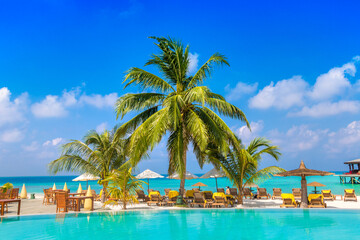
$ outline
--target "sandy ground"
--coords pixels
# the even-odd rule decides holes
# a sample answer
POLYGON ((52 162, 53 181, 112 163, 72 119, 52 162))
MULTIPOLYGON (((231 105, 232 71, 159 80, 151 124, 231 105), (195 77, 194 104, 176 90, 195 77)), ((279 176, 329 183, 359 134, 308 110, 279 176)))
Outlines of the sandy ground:
MULTIPOLYGON (((54 214, 56 213, 56 209, 55 205, 48 205, 46 206, 42 204, 42 199, 38 198, 34 199, 28 199, 22 200, 21 205, 21 210, 20 215, 54 214)), ((245 199, 243 205, 238 205, 234 208, 279 208, 283 201, 279 200, 253 200, 245 199)), ((327 209, 360 209, 360 202, 352 202, 345 202, 339 199, 334 201, 327 201, 327 209)), ((153 206, 147 206, 147 204, 141 203, 128 206, 128 209, 135 210, 168 209, 189 209, 187 208, 171 207, 167 206, 163 207, 153 206)), ((122 211, 122 206, 108 206, 103 208, 101 202, 94 202, 94 212, 101 212, 122 211)), ((9 212, 3 216, 13 216, 17 215, 17 204, 9 204, 9 212)), ((82 208, 80 212, 86 212, 82 208)), ((360 201, 360 196, 358 196, 359 200, 360 201)), ((70 213, 73 211, 69 211, 70 213)))

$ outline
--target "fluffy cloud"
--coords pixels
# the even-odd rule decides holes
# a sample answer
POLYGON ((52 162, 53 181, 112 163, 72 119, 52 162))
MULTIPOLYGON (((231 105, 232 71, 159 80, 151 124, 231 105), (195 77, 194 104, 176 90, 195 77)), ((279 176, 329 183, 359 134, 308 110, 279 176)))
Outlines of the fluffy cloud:
POLYGON ((41 101, 32 105, 31 110, 34 115, 39 118, 65 117, 68 113, 68 108, 78 106, 85 105, 89 105, 98 108, 113 107, 118 97, 117 93, 112 93, 105 95, 95 94, 91 95, 81 94, 81 88, 75 88, 74 90, 68 91, 65 90, 61 96, 51 95, 47 95, 44 100, 41 101))
POLYGON ((301 111, 294 113, 290 113, 289 116, 303 116, 316 117, 320 117, 336 115, 342 113, 358 113, 360 109, 360 102, 358 101, 340 101, 334 103, 328 102, 324 102, 308 107, 307 106, 303 107, 301 111))
POLYGON ((238 82, 235 88, 230 88, 230 85, 226 85, 225 90, 229 92, 226 96, 226 98, 230 101, 237 100, 241 98, 242 96, 253 93, 257 90, 258 84, 258 83, 251 84, 247 84, 242 82, 238 82))
POLYGON ((8 88, 4 87, 0 89, 0 126, 11 123, 22 121, 24 118, 23 114, 23 110, 26 108, 28 95, 27 93, 22 94, 21 96, 11 101, 11 93, 8 88))
POLYGON ((0 141, 8 143, 18 142, 22 140, 24 138, 24 134, 19 129, 15 128, 13 129, 7 130, 1 133, 0 136, 0 141))
POLYGON ((108 123, 104 122, 100 124, 96 127, 96 132, 99 133, 103 133, 105 130, 107 126, 107 124, 108 123))
POLYGON ((346 88, 350 88, 351 84, 346 75, 354 76, 356 72, 356 68, 354 62, 344 64, 342 67, 335 67, 331 69, 326 73, 321 75, 317 78, 312 90, 309 94, 312 99, 319 100, 325 100, 343 93, 346 88))
POLYGON ((263 130, 264 126, 264 122, 261 120, 259 121, 250 123, 251 131, 250 130, 247 126, 243 126, 239 128, 239 129, 235 131, 242 141, 246 146, 253 138, 257 137, 259 133, 263 130))
POLYGON ((360 146, 360 121, 353 121, 345 127, 340 129, 339 130, 334 132, 330 132, 328 136, 328 142, 325 146, 328 151, 333 152, 337 152, 339 153, 347 151, 354 151, 354 149, 358 149, 360 146))
POLYGON ((189 53, 189 61, 190 59, 188 70, 188 74, 193 74, 197 71, 199 59, 198 60, 199 55, 197 53, 191 54, 193 53, 189 53))
POLYGON ((273 107, 280 109, 287 109, 294 106, 300 106, 304 104, 304 98, 306 91, 308 87, 308 83, 299 76, 294 76, 293 78, 282 80, 275 84, 272 82, 267 86, 260 90, 258 94, 250 99, 249 104, 250 108, 267 109, 273 107))
POLYGON ((62 142, 63 142, 63 138, 54 138, 56 139, 49 140, 43 143, 43 146, 56 146, 62 142))
POLYGON ((24 150, 29 152, 33 152, 39 149, 39 145, 37 141, 33 141, 31 144, 23 146, 23 148, 24 150))

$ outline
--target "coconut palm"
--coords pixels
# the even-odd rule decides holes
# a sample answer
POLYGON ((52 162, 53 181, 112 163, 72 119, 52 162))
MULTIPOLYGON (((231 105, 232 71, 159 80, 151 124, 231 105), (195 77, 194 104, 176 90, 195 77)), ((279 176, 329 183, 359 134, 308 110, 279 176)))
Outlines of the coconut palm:
POLYGON ((272 145, 270 141, 264 138, 255 138, 250 143, 248 147, 241 146, 240 152, 237 148, 232 149, 226 154, 221 153, 215 145, 209 147, 207 151, 209 161, 215 165, 221 167, 227 176, 237 188, 239 193, 238 200, 241 205, 243 202, 243 189, 246 184, 252 183, 260 180, 264 180, 271 177, 275 174, 284 171, 283 169, 275 166, 272 166, 259 170, 259 165, 262 159, 263 155, 267 155, 278 161, 281 154, 278 147, 272 145))
MULTIPOLYGON (((86 134, 83 141, 76 140, 72 140, 68 143, 62 145, 62 153, 59 158, 49 163, 49 170, 54 174, 63 171, 85 173, 89 173, 100 178, 99 182, 103 188, 103 193, 106 193, 107 186, 107 182, 100 182, 108 177, 111 171, 118 168, 124 164, 127 160, 125 149, 126 141, 125 139, 117 138, 115 141, 114 134, 118 128, 116 127, 111 131, 106 130, 100 134, 93 130, 86 134)), ((102 194, 102 202, 105 202, 105 194, 102 194)))
POLYGON ((143 184, 147 184, 142 181, 135 178, 132 174, 132 167, 119 170, 113 170, 110 174, 106 179, 101 182, 108 183, 108 190, 109 188, 108 194, 111 198, 116 200, 110 200, 105 203, 107 204, 118 204, 117 200, 121 201, 123 209, 126 209, 127 203, 138 203, 136 196, 136 190, 143 188, 143 184))
POLYGON ((248 124, 246 117, 240 109, 226 101, 221 95, 211 92, 209 88, 201 85, 211 74, 216 66, 229 65, 224 55, 217 53, 213 54, 199 69, 193 76, 189 72, 190 61, 189 54, 189 46, 184 46, 181 42, 168 38, 150 37, 156 41, 156 46, 160 49, 160 53, 152 55, 144 66, 155 66, 160 72, 159 76, 142 69, 134 67, 129 69, 125 77, 126 88, 131 85, 136 85, 146 92, 134 94, 126 94, 118 99, 116 106, 117 116, 122 118, 130 112, 138 112, 138 114, 122 126, 117 133, 119 137, 133 130, 128 146, 131 151, 131 160, 134 165, 147 155, 148 151, 153 149, 166 134, 168 136, 167 145, 167 150, 169 154, 169 174, 176 172, 181 175, 180 191, 184 192, 187 152, 190 143, 201 167, 204 162, 203 153, 210 139, 223 149, 227 147, 228 139, 236 141, 235 137, 230 129, 218 114, 243 121, 248 124))

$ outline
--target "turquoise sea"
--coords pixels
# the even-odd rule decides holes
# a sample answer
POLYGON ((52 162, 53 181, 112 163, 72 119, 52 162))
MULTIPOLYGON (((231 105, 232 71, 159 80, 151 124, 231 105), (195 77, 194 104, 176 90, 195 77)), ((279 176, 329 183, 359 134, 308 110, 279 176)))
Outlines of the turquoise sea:
POLYGON ((357 239, 358 235, 356 225, 360 220, 360 210, 352 210, 310 209, 305 210, 299 209, 222 209, 197 209, 195 210, 174 210, 132 211, 112 213, 86 213, 59 215, 46 215, 11 217, 0 219, 0 239, 10 240, 15 239, 39 240, 44 239, 130 239, 134 240, 155 239, 253 239, 274 239, 278 240, 289 239, 357 239))
MULTIPOLYGON (((77 190, 79 183, 71 181, 77 176, 51 176, 49 177, 0 177, 0 186, 7 182, 13 183, 15 187, 21 188, 24 183, 27 189, 28 194, 32 193, 41 194, 43 193, 43 188, 51 188, 55 182, 57 189, 62 189, 66 181, 68 187, 73 192, 77 190)), ((308 183, 316 181, 326 185, 326 187, 317 189, 331 189, 334 194, 343 194, 345 188, 355 188, 356 193, 360 194, 360 184, 340 184, 339 177, 337 176, 316 176, 314 177, 307 177, 308 183)), ((291 188, 300 188, 300 177, 275 177, 257 184, 261 187, 265 187, 272 194, 272 188, 281 188, 283 192, 291 192, 291 188)), ((164 178, 162 179, 150 179, 150 188, 156 189, 164 193, 164 188, 169 188, 175 190, 179 188, 180 180, 176 180, 164 178)), ((215 179, 196 179, 192 180, 186 180, 186 188, 190 189, 194 187, 190 186, 200 181, 200 182, 205 183, 209 187, 202 187, 201 190, 206 190, 215 191, 216 189, 215 179)), ((226 178, 218 178, 218 186, 224 188, 231 185, 230 181, 226 178)), ((97 183, 97 181, 89 181, 89 185, 98 192, 99 192, 101 188, 97 183)), ((81 182, 83 190, 86 188, 86 182, 81 182)), ((309 191, 313 191, 313 188, 309 186, 309 191)), ((148 185, 143 185, 146 190, 148 185)), ((339 174, 342 172, 337 172, 335 173, 339 174)))

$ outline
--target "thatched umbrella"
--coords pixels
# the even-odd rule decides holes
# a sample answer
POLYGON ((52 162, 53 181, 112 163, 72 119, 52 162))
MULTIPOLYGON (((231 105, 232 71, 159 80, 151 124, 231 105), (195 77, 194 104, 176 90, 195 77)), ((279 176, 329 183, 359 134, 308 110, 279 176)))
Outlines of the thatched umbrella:
POLYGON ((294 170, 284 172, 276 174, 274 175, 277 176, 281 176, 285 177, 290 176, 300 176, 301 178, 301 192, 302 190, 301 199, 301 203, 300 207, 305 208, 309 207, 308 206, 307 191, 307 185, 306 176, 322 176, 333 175, 334 173, 323 171, 308 169, 306 167, 303 161, 301 161, 299 168, 294 170))
POLYGON ((316 194, 318 191, 317 192, 316 187, 324 187, 325 185, 318 182, 312 182, 308 184, 307 185, 307 186, 314 187, 314 191, 312 191, 316 194))
POLYGON ((72 180, 73 181, 86 181, 87 185, 86 184, 86 188, 88 188, 88 181, 97 180, 101 179, 100 178, 100 177, 92 175, 93 174, 87 173, 85 173, 81 175, 72 180))
POLYGON ((225 173, 222 171, 217 170, 217 169, 214 168, 208 172, 200 177, 201 178, 215 178, 216 184, 216 190, 218 187, 217 178, 225 177, 225 173))
POLYGON ((159 178, 163 178, 165 177, 161 175, 148 169, 146 169, 146 170, 136 176, 137 179, 147 179, 148 185, 148 193, 149 191, 149 180, 150 178, 152 179, 159 178))
MULTIPOLYGON (((186 174, 185 179, 189 180, 191 179, 195 179, 199 178, 195 175, 187 171, 186 174)), ((170 176, 167 178, 174 179, 180 179, 180 175, 177 173, 175 173, 170 176)))
POLYGON ((203 183, 199 182, 197 183, 192 185, 192 186, 199 187, 199 189, 200 191, 200 187, 206 187, 207 185, 203 183))

